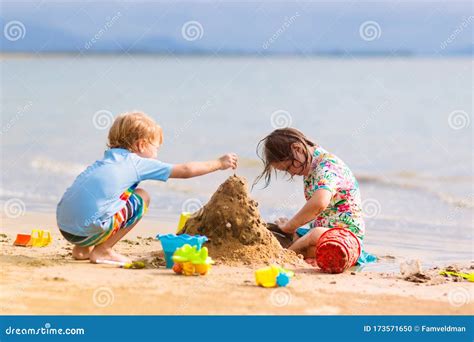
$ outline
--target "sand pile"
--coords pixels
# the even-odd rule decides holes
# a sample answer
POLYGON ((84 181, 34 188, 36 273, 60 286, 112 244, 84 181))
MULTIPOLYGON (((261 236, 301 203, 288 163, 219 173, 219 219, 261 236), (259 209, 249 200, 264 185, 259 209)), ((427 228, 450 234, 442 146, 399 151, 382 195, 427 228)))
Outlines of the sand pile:
POLYGON ((193 235, 198 234, 207 236, 209 240, 206 245, 212 258, 225 264, 242 264, 253 265, 275 263, 282 265, 300 265, 304 262, 293 252, 282 248, 280 244, 272 234, 266 229, 266 224, 262 219, 258 210, 258 203, 249 197, 246 179, 235 175, 228 178, 217 190, 206 205, 189 219, 181 232, 193 235))

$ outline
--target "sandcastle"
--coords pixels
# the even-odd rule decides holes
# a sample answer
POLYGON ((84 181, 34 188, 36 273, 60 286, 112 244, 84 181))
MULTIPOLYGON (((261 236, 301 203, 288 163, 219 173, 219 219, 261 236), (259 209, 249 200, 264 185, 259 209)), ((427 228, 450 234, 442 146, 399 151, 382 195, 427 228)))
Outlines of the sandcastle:
POLYGON ((260 216, 258 208, 258 203, 250 198, 245 178, 234 175, 228 178, 217 190, 206 205, 188 219, 181 233, 206 235, 209 239, 207 246, 210 254, 215 260, 224 264, 238 264, 255 265, 273 263, 284 265, 298 265, 303 262, 294 252, 283 248, 270 231, 266 228, 266 224, 260 216))

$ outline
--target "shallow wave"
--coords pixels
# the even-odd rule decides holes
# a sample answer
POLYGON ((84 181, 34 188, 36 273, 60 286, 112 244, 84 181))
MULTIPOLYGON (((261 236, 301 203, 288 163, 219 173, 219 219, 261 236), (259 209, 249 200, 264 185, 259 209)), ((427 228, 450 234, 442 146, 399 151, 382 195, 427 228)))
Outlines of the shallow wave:
POLYGON ((474 180, 473 177, 467 176, 447 176, 439 177, 420 175, 413 173, 407 174, 409 173, 400 173, 402 174, 396 174, 395 177, 364 174, 358 174, 356 177, 360 184, 376 184, 410 190, 417 190, 434 195, 435 196, 442 201, 453 206, 464 208, 474 208, 474 194, 467 198, 462 198, 456 197, 450 194, 438 191, 430 187, 429 185, 420 183, 413 183, 413 181, 426 181, 467 183, 470 187, 474 180))
POLYGON ((30 161, 30 166, 35 170, 45 171, 57 174, 72 175, 77 176, 88 167, 84 164, 66 162, 54 160, 46 157, 38 157, 30 161))
POLYGON ((42 202, 43 201, 54 202, 58 202, 59 200, 60 199, 56 196, 52 195, 47 195, 36 193, 29 192, 25 191, 13 191, 0 188, 0 198, 8 199, 13 198, 42 202))
POLYGON ((438 176, 428 175, 412 171, 403 171, 401 172, 393 173, 389 173, 383 176, 365 173, 357 173, 356 176, 359 181, 371 182, 384 181, 390 181, 391 178, 396 178, 408 180, 434 181, 438 182, 463 183, 470 183, 474 182, 474 176, 438 176))
MULTIPOLYGON (((474 176, 433 176, 411 171, 403 171, 395 173, 389 173, 385 175, 381 175, 358 173, 355 175, 360 184, 369 184, 371 183, 394 187, 402 189, 417 190, 434 195, 435 196, 442 201, 450 205, 463 208, 474 208, 474 194, 468 198, 460 198, 447 193, 438 191, 432 188, 427 184, 421 184, 420 182, 428 182, 466 184, 470 187, 474 182, 474 176)), ((250 158, 239 158, 239 166, 247 168, 261 168, 261 161, 250 158)))
MULTIPOLYGON (((423 182, 452 183, 465 183, 471 186, 474 182, 474 177, 470 176, 432 176, 410 171, 404 171, 396 173, 384 175, 357 173, 356 177, 361 184, 375 184, 403 189, 416 190, 433 195, 443 202, 456 207, 465 208, 474 208, 474 194, 468 198, 460 198, 444 192, 438 191, 423 182)), ((45 157, 38 157, 31 160, 30 164, 31 168, 35 170, 70 176, 76 176, 82 172, 86 168, 85 164, 67 162, 55 160, 45 157)), ((261 162, 257 159, 243 157, 239 159, 239 167, 254 169, 253 168, 261 167, 261 162)), ((198 190, 191 186, 180 186, 176 184, 173 185, 169 184, 168 190, 176 191, 182 193, 192 193, 198 190)), ((35 196, 32 193, 28 196, 35 196)), ((27 196, 17 196, 21 198, 27 196)))
POLYGON ((394 216, 378 214, 375 218, 371 219, 377 221, 381 221, 394 222, 400 224, 408 224, 413 225, 430 227, 437 226, 451 227, 455 227, 459 226, 459 223, 453 220, 439 219, 425 220, 413 217, 401 216, 394 216))

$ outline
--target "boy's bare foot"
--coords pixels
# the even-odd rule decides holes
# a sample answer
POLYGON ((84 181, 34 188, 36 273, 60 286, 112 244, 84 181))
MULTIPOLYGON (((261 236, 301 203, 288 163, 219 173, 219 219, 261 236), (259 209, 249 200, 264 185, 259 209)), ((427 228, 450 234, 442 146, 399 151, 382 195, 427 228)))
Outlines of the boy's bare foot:
POLYGON ((93 247, 84 247, 75 245, 72 250, 72 257, 77 260, 88 260, 93 247))
POLYGON ((97 263, 98 260, 104 260, 122 262, 127 263, 131 263, 131 260, 125 256, 118 253, 114 251, 110 248, 106 248, 98 246, 96 246, 92 251, 90 254, 90 261, 93 263, 97 263))

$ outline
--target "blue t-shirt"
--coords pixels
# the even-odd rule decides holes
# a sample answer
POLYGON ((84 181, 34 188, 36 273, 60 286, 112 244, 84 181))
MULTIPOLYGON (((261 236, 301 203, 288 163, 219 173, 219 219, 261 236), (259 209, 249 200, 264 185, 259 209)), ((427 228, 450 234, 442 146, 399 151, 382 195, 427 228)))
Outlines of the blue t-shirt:
POLYGON ((71 234, 82 236, 89 236, 103 231, 106 222, 116 213, 124 207, 126 202, 119 198, 124 192, 130 188, 134 189, 142 180, 151 180, 168 181, 173 165, 149 158, 143 158, 125 149, 115 148, 105 151, 104 158, 95 162, 91 165, 76 178, 72 186, 68 188, 57 206, 57 222, 60 229, 71 234))

